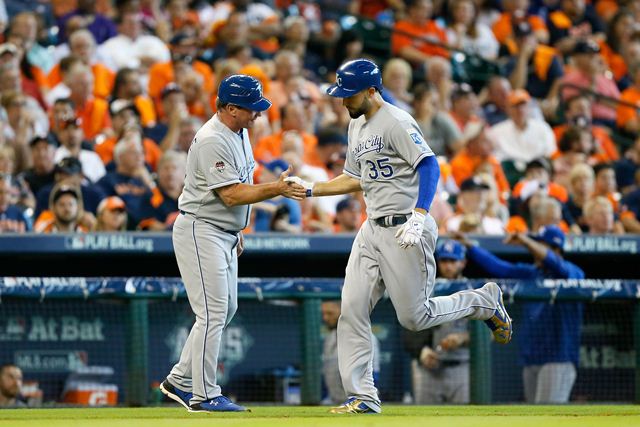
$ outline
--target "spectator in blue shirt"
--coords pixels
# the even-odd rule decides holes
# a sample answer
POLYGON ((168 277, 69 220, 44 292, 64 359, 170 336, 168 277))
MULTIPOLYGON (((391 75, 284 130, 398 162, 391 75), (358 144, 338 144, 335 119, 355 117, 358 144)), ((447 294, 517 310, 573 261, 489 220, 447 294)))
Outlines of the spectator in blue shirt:
POLYGON ((628 152, 628 155, 615 162, 614 167, 618 187, 623 194, 627 194, 638 188, 636 177, 638 170, 640 170, 640 138, 637 138, 628 152))
POLYGON ((117 143, 114 149, 114 159, 116 166, 116 170, 108 173, 102 178, 97 183, 108 196, 118 196, 125 202, 132 229, 144 218, 143 203, 152 196, 152 190, 156 185, 145 165, 142 144, 140 137, 130 136, 117 143))
MULTIPOLYGON (((575 379, 579 358, 580 334, 583 312, 583 304, 578 302, 525 302, 523 306, 523 315, 517 335, 521 361, 524 365, 523 376, 525 400, 529 403, 564 403, 568 402, 575 379)), ((495 278, 534 279, 584 279, 584 271, 577 266, 563 259, 562 250, 565 240, 565 234, 556 226, 551 225, 541 229, 538 235, 531 236, 521 233, 510 234, 506 243, 523 245, 533 256, 535 263, 513 263, 502 260, 481 247, 474 245, 460 233, 455 237, 468 248, 467 257, 495 278)))
POLYGON ((10 175, 0 175, 0 234, 5 233, 23 233, 31 230, 31 226, 30 221, 28 221, 22 210, 15 205, 11 203, 12 195, 12 179, 10 175))
MULTIPOLYGON (((63 183, 80 189, 85 214, 89 213, 93 215, 97 212, 97 208, 99 204, 106 196, 101 188, 85 179, 82 173, 82 165, 78 159, 74 157, 67 157, 58 162, 54 168, 54 182, 43 186, 36 195, 36 203, 35 218, 38 218, 41 213, 49 208, 49 203, 50 195, 55 185, 63 183)), ((89 226, 94 223, 94 218, 88 218, 89 222, 81 221, 85 226, 89 226)))
MULTIPOLYGON (((256 204, 255 215, 255 222, 254 231, 259 232, 264 232, 273 231, 294 233, 302 231, 302 213, 300 203, 294 200, 282 197, 278 197, 256 204)), ((261 179, 267 182, 274 179, 283 171, 287 170, 289 164, 281 159, 276 159, 264 165, 265 170, 261 179)))

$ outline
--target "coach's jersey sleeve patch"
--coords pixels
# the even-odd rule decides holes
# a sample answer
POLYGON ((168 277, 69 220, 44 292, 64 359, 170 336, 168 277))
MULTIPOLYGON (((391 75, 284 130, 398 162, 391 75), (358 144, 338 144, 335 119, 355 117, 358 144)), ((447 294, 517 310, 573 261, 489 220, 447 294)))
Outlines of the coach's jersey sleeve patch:
POLYGON ((201 143, 197 153, 199 168, 206 178, 207 186, 208 189, 213 189, 240 182, 240 176, 234 165, 233 157, 225 142, 220 141, 215 143, 201 143))

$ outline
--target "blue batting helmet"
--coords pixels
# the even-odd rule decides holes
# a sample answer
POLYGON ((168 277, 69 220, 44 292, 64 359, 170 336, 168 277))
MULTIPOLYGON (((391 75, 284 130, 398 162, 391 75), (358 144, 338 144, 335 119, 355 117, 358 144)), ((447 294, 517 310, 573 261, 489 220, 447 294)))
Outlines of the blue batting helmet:
POLYGON ((272 105, 270 101, 263 97, 263 91, 261 83, 255 78, 247 75, 232 75, 223 79, 218 88, 218 98, 221 103, 235 105, 244 108, 248 110, 261 112, 266 110, 272 105))
POLYGON ((356 59, 345 63, 336 71, 336 83, 330 86, 327 90, 327 94, 334 97, 343 98, 349 97, 361 91, 373 87, 382 92, 382 79, 380 70, 374 62, 366 59, 356 59))

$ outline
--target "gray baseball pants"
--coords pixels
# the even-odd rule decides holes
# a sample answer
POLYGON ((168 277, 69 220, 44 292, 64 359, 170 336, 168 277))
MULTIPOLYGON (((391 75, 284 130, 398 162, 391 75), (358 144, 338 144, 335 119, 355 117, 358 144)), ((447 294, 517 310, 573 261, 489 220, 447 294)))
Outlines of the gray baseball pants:
POLYGON ((411 365, 414 403, 422 405, 427 404, 438 404, 449 403, 460 404, 469 403, 470 389, 470 382, 469 373, 470 367, 469 362, 462 362, 456 366, 438 368, 440 369, 430 370, 421 365, 419 361, 414 359, 411 365))
POLYGON ((209 224, 189 215, 178 215, 173 230, 173 245, 181 276, 184 283, 190 305, 196 319, 183 348, 180 359, 173 367, 168 378, 173 385, 185 391, 192 391, 193 395, 190 404, 211 400, 221 394, 221 389, 216 380, 216 375, 222 332, 232 319, 237 309, 237 274, 238 270, 236 246, 238 242, 238 237, 219 230, 209 224))
POLYGON ((437 234, 437 225, 431 216, 427 215, 420 244, 402 250, 396 241, 395 234, 399 226, 383 227, 370 220, 365 221, 355 238, 346 270, 345 283, 342 291, 341 314, 338 323, 338 345, 339 367, 343 385, 348 396, 360 399, 376 412, 381 412, 380 402, 372 374, 371 312, 386 289, 402 326, 414 332, 459 319, 466 318, 485 320, 491 317, 498 305, 499 294, 493 294, 485 288, 458 292, 448 296, 430 298, 435 282, 436 266, 434 256, 437 234))
POLYGON ((532 365, 524 367, 523 372, 523 379, 525 398, 526 403, 547 404, 557 404, 568 403, 572 389, 576 379, 576 369, 573 363, 569 362, 559 362, 557 363, 548 363, 541 365, 532 365))

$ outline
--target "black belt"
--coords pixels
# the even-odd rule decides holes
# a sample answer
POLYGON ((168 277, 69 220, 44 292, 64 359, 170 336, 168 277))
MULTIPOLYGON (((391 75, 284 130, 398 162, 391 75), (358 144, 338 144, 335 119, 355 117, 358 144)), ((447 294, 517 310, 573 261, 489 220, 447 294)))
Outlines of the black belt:
MULTIPOLYGON (((222 229, 222 228, 208 221, 204 220, 201 220, 204 222, 210 225, 216 229, 223 232, 231 235, 235 237, 238 235, 239 231, 229 230, 222 229)), ((188 215, 198 219, 194 214, 180 210, 180 214, 184 215, 188 215)))
POLYGON ((387 216, 374 219, 374 222, 378 225, 382 227, 389 227, 399 225, 406 223, 408 219, 406 215, 393 215, 391 216, 387 216))
POLYGON ((446 368, 455 367, 461 365, 465 363, 469 363, 467 361, 455 360, 440 360, 439 364, 440 364, 441 367, 446 368))

